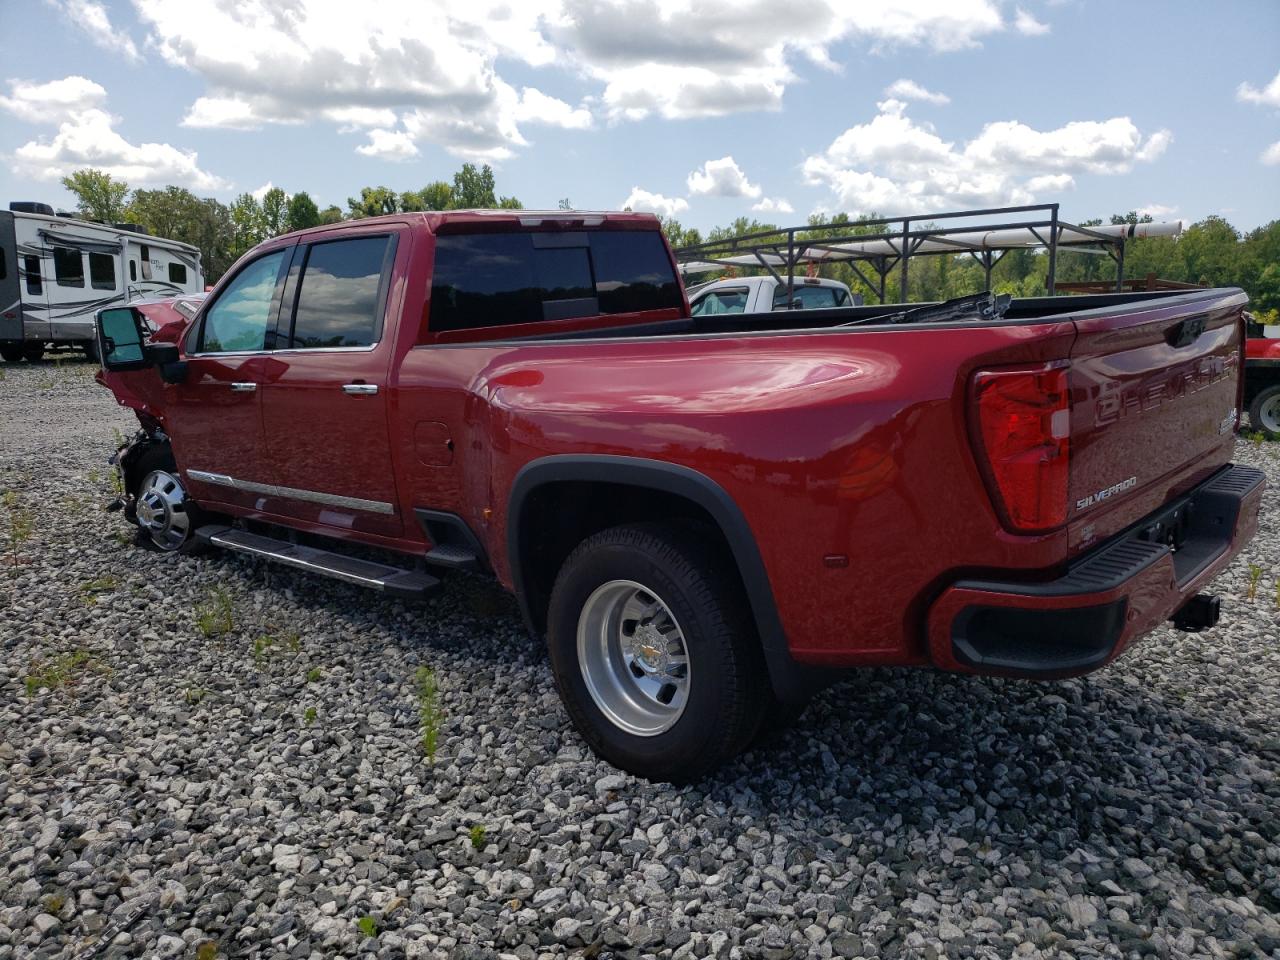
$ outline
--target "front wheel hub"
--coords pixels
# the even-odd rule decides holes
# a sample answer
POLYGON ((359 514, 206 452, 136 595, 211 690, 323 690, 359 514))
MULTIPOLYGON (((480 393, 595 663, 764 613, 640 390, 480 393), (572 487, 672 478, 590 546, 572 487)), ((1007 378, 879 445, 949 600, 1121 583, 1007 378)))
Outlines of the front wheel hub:
POLYGON ((166 551, 175 551, 184 545, 191 535, 191 519, 188 511, 185 491, 177 477, 163 470, 154 470, 145 477, 138 493, 135 510, 139 526, 146 532, 157 547, 166 551))

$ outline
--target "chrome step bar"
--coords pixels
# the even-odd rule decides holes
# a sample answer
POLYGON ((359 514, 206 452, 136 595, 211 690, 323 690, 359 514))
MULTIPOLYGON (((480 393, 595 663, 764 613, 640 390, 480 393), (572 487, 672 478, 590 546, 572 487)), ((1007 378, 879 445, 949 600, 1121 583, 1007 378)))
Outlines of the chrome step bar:
POLYGON ((273 538, 223 525, 207 525, 197 529, 195 537, 211 545, 281 563, 294 568, 380 591, 392 596, 415 599, 425 597, 440 586, 439 579, 423 572, 409 570, 273 538))

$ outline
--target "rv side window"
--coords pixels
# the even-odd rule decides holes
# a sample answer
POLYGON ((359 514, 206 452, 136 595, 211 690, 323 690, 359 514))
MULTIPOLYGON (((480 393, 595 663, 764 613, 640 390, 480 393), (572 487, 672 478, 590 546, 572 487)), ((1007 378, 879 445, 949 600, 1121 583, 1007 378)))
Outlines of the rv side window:
POLYGON ((136 261, 131 259, 129 262, 129 273, 131 282, 137 282, 137 265, 136 261))
POLYGON ((25 255, 24 260, 24 269, 26 276, 27 293, 31 295, 42 295, 41 259, 34 255, 25 255))
POLYGON ((168 267, 168 278, 171 283, 178 284, 185 284, 187 281, 187 273, 185 265, 178 263, 169 262, 168 267))
POLYGON ((116 290, 114 259, 111 255, 100 253, 89 253, 89 262, 91 286, 95 289, 110 290, 116 290))
POLYGON ((153 279, 150 258, 149 246, 145 245, 141 245, 140 257, 141 263, 142 275, 144 280, 149 280, 153 279))
POLYGON ((4 255, 3 251, 0 251, 0 280, 3 280, 7 278, 7 259, 4 255))
POLYGON ((81 251, 59 247, 54 247, 53 256, 56 283, 60 286, 84 287, 84 272, 83 255, 81 251))

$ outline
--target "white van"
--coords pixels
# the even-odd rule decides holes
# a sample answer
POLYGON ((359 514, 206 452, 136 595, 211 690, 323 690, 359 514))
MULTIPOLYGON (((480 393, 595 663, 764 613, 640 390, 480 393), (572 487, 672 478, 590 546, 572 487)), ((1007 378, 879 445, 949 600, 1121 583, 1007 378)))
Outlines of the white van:
POLYGON ((193 245, 147 235, 131 224, 105 224, 55 214, 46 203, 14 202, 8 211, 0 211, 0 355, 5 361, 38 360, 49 347, 75 346, 94 356, 94 316, 99 309, 128 304, 140 299, 203 292, 204 282, 199 250, 193 245))

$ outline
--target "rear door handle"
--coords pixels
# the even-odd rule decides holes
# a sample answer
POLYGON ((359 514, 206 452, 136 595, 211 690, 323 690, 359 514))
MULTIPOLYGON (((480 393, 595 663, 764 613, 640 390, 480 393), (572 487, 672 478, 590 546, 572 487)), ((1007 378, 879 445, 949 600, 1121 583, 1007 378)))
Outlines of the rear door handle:
POLYGON ((257 384, 254 382, 232 382, 230 385, 232 392, 250 393, 256 391, 257 384))
POLYGON ((378 385, 374 384, 358 383, 349 383, 342 386, 343 392, 349 395, 362 396, 369 396, 378 394, 378 385))

